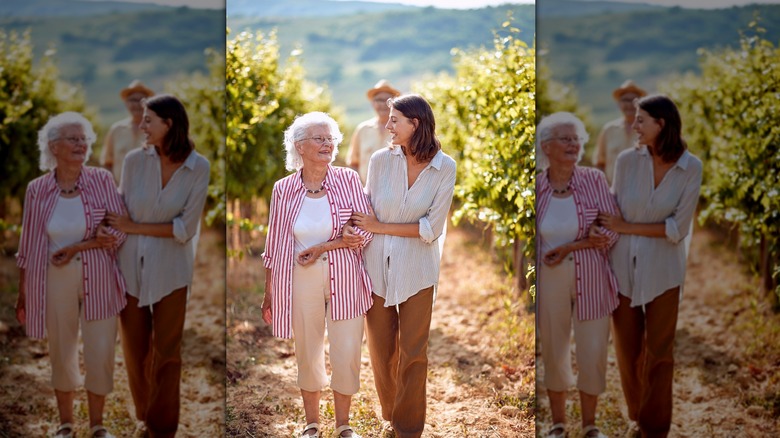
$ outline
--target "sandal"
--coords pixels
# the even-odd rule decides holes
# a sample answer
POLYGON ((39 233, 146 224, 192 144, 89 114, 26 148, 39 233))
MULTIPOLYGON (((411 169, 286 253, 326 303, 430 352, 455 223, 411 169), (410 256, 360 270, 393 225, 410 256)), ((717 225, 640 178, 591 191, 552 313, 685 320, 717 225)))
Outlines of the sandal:
POLYGON ((90 436, 93 438, 116 438, 114 435, 110 434, 106 428, 102 425, 96 425, 91 428, 90 432, 90 436), (103 434, 99 435, 97 434, 100 432, 104 432, 103 434))
POLYGON ((56 437, 69 438, 73 438, 73 432, 74 428, 72 423, 64 423, 58 427, 54 436, 56 437))
POLYGON ((342 437, 342 433, 346 431, 349 431, 353 433, 344 437, 348 437, 357 438, 362 438, 361 435, 357 434, 351 426, 347 424, 348 425, 343 425, 337 428, 334 432, 334 436, 337 437, 342 437))
POLYGON ((565 424, 563 423, 556 423, 552 425, 552 426, 549 430, 547 436, 547 438, 561 438, 565 437, 566 433, 565 432, 565 424), (562 432, 560 434, 554 433, 559 430, 562 432))
POLYGON ((319 432, 319 427, 320 427, 318 423, 311 423, 307 425, 306 425, 303 431, 301 432, 300 437, 305 438, 318 438, 320 437, 319 432), (314 431, 315 429, 315 433, 311 435, 305 433, 308 431, 313 429, 314 431))
POLYGON ((598 428, 594 425, 589 425, 582 429, 582 437, 585 438, 608 438, 607 436, 600 432, 598 428), (589 435, 594 431, 598 433, 594 435, 589 435))

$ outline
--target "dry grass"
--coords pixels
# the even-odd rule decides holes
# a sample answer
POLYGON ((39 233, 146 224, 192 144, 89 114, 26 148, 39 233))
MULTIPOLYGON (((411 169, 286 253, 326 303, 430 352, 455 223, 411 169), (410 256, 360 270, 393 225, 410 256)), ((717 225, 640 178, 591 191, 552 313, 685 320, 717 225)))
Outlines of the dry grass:
MULTIPOLYGON (((758 281, 738 265, 736 253, 724 245, 722 237, 707 229, 697 229, 694 234, 683 297, 680 306, 675 347, 674 409, 671 437, 739 437, 780 436, 780 315, 772 313, 768 297, 758 288, 758 281)), ((600 397, 597 423, 608 436, 616 437, 627 436, 627 416, 613 350, 610 346, 607 376, 608 386, 606 393, 600 397)), ((543 367, 539 357, 537 389, 541 393, 539 407, 539 436, 551 426, 548 402, 542 385, 543 367)), ((580 415, 576 391, 571 391, 567 408, 569 434, 579 434, 580 415)))
MULTIPOLYGON (((511 281, 502 272, 490 249, 480 243, 480 236, 462 228, 451 227, 446 243, 442 266, 438 296, 434 309, 429 349, 428 397, 427 425, 423 437, 501 437, 534 436, 534 360, 532 350, 534 339, 533 315, 527 312, 518 292, 512 289, 511 281)), ((296 370, 292 342, 273 338, 268 327, 261 321, 259 307, 262 300, 263 269, 258 259, 248 258, 231 265, 228 283, 228 339, 227 436, 292 436, 302 428, 304 421, 299 392, 295 384, 296 370)), ((369 437, 377 437, 380 424, 379 409, 367 352, 364 347, 360 391, 353 400, 352 422, 358 432, 369 437)), ((326 390, 320 408, 322 425, 327 436, 334 427, 332 395, 326 390)))
MULTIPOLYGON (((199 246, 192 293, 188 304, 183 345, 182 408, 178 437, 224 437, 225 360, 224 339, 225 254, 224 233, 205 228, 199 246)), ((53 391, 49 385, 50 369, 46 341, 34 341, 24 335, 23 328, 16 323, 13 310, 17 291, 18 273, 12 257, 3 257, 0 261, 0 392, 0 437, 39 436, 52 436, 59 422, 53 391)), ((117 341, 114 392, 107 397, 103 423, 116 436, 131 437, 135 428, 134 409, 127 385, 127 377, 121 347, 117 341)), ((89 429, 86 399, 86 393, 82 390, 77 392, 75 407, 75 427, 83 437, 89 429)))

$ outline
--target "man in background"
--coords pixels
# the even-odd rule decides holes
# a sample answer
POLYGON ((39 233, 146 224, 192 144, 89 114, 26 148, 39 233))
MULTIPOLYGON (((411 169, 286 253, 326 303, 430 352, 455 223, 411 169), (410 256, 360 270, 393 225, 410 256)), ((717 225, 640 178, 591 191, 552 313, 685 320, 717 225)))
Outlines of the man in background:
POLYGON ((634 104, 635 100, 646 95, 646 91, 637 86, 632 80, 628 80, 613 91, 613 96, 623 116, 606 123, 600 132, 592 161, 594 165, 605 173, 609 184, 611 185, 614 173, 614 164, 619 153, 636 143, 636 136, 632 128, 636 112, 634 104))
POLYGON ((117 185, 120 183, 123 161, 127 153, 135 148, 143 146, 145 138, 139 127, 143 113, 143 108, 141 101, 145 98, 153 96, 154 92, 138 80, 133 80, 128 87, 121 90, 120 95, 131 117, 115 122, 111 127, 105 140, 100 159, 101 165, 112 172, 117 185))
POLYGON ((389 118, 390 109, 387 105, 387 99, 401 95, 400 91, 391 86, 389 82, 382 79, 372 88, 367 91, 367 96, 377 116, 363 122, 358 125, 352 137, 347 158, 347 165, 359 172, 362 183, 366 183, 369 159, 374 152, 388 145, 390 137, 389 133, 385 128, 389 118))

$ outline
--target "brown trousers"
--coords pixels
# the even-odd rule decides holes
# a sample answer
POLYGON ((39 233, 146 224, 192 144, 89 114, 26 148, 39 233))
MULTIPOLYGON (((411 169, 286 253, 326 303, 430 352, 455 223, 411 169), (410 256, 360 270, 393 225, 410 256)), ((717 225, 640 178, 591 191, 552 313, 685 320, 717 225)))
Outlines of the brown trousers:
POLYGON ((424 430, 426 410, 427 352, 433 301, 433 286, 419 292, 398 306, 384 307, 385 299, 373 294, 374 303, 366 315, 367 339, 375 383, 384 419, 390 421, 398 438, 419 438, 424 430))
POLYGON ((619 307, 613 313, 613 329, 616 353, 623 391, 630 419, 637 421, 642 437, 667 437, 671 426, 672 412, 672 388, 674 368, 673 350, 679 303, 679 287, 667 291, 643 307, 630 307, 630 299, 620 295, 619 307))
POLYGON ((151 437, 174 437, 178 427, 180 406, 181 348, 187 298, 187 287, 176 290, 152 306, 138 307, 138 300, 131 296, 127 296, 128 303, 121 313, 122 343, 130 388, 136 410, 136 418, 145 422, 151 437))

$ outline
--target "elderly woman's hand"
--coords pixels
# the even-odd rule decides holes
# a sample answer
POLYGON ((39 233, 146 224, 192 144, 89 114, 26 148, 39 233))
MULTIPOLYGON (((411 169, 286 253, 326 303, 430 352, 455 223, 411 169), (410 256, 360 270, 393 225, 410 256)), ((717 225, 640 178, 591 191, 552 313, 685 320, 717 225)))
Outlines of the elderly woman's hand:
POLYGON ((342 237, 344 242, 352 249, 356 249, 360 247, 363 243, 364 237, 358 234, 353 226, 348 224, 344 226, 343 231, 342 237))
POLYGON ((129 215, 120 215, 116 213, 112 212, 106 212, 106 219, 109 225, 115 229, 124 233, 131 234, 132 228, 135 224, 132 220, 129 215))
POLYGON ((597 219, 598 224, 610 230, 618 233, 622 233, 626 224, 626 223, 621 215, 612 215, 608 213, 604 212, 600 212, 597 219))
POLYGON ((105 248, 111 248, 117 243, 118 237, 109 233, 108 229, 103 225, 99 225, 97 231, 96 236, 96 240, 100 247, 105 248))
POLYGON ((74 244, 56 251, 51 258, 51 263, 56 266, 62 266, 68 263, 79 251, 79 250, 74 244))
POLYGON ((547 252, 542 258, 543 262, 549 266, 556 266, 571 252, 567 249, 566 245, 562 245, 547 252))
POLYGON ((266 324, 272 324, 272 312, 271 308, 272 304, 272 293, 270 289, 266 289, 263 301, 261 308, 262 318, 266 324))
POLYGON ((354 212, 351 217, 354 224, 364 230, 374 233, 379 233, 381 224, 377 219, 371 207, 369 207, 369 213, 354 212))
POLYGON ((608 247, 609 243, 609 236, 607 236, 595 222, 589 228, 588 240, 591 245, 596 248, 604 248, 608 247))
POLYGON ((321 245, 315 245, 300 252, 296 258, 297 262, 302 266, 306 266, 312 263, 323 253, 323 249, 321 245))
POLYGON ((22 325, 24 325, 26 321, 26 294, 24 288, 21 286, 18 295, 15 309, 16 317, 17 321, 22 325))

